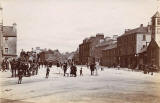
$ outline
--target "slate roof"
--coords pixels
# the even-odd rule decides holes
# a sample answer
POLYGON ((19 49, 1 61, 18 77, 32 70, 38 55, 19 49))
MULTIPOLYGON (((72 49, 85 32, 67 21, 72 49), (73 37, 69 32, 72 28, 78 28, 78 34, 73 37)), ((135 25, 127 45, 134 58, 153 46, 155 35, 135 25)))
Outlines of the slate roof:
POLYGON ((137 33, 142 34, 150 34, 152 33, 148 32, 148 27, 144 27, 142 26, 140 27, 126 31, 124 31, 126 32, 122 35, 118 37, 121 37, 132 34, 139 34, 137 33))
POLYGON ((103 50, 107 50, 115 48, 117 48, 117 42, 115 43, 110 45, 103 49, 103 50))
POLYGON ((110 40, 104 41, 96 45, 96 47, 100 47, 109 45, 117 41, 114 41, 116 40, 111 39, 110 40))
POLYGON ((152 39, 149 45, 152 43, 155 43, 160 49, 160 44, 158 43, 156 43, 158 42, 154 40, 154 39, 152 39))
POLYGON ((157 11, 153 17, 153 18, 158 17, 160 17, 160 13, 157 11))
POLYGON ((17 34, 15 30, 14 32, 13 26, 3 26, 3 36, 6 37, 6 36, 9 37, 17 37, 17 34))
POLYGON ((146 46, 140 50, 139 53, 142 53, 147 51, 148 46, 146 46))

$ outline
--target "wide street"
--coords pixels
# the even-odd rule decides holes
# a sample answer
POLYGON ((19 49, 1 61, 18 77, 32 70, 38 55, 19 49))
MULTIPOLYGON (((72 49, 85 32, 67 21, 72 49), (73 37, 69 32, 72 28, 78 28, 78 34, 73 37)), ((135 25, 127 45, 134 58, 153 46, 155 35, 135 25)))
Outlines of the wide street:
POLYGON ((79 76, 79 70, 80 66, 78 66, 77 77, 63 77, 62 71, 61 70, 59 75, 59 71, 54 65, 51 69, 50 74, 48 79, 45 78, 46 69, 44 68, 40 69, 38 75, 30 77, 24 77, 22 83, 23 84, 17 84, 17 79, 19 78, 12 78, 10 77, 11 75, 10 71, 6 72, 1 72, 0 70, 0 82, 1 80, 0 89, 0 103, 160 103, 160 74, 154 74, 153 76, 149 74, 143 74, 143 72, 135 72, 137 71, 132 72, 131 70, 126 69, 122 69, 118 70, 115 68, 104 68, 104 71, 98 70, 98 75, 96 76, 90 76, 90 70, 85 67, 83 67, 83 76, 79 76))

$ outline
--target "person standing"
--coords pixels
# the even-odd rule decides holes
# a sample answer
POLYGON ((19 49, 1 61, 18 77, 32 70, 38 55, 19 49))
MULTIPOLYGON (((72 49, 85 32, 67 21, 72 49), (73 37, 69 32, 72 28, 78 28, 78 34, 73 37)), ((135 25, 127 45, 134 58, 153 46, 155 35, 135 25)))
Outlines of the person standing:
POLYGON ((64 77, 65 75, 67 70, 67 66, 66 63, 64 63, 63 67, 64 73, 64 77))
POLYGON ((18 70, 19 68, 18 73, 18 84, 21 84, 23 76, 23 72, 24 74, 23 69, 23 65, 24 64, 20 63, 19 67, 18 70))
POLYGON ((83 73, 82 68, 81 66, 80 72, 80 76, 83 76, 83 73))
POLYGON ((73 67, 74 78, 75 77, 77 76, 77 68, 75 64, 73 67))
POLYGON ((11 77, 14 77, 14 58, 11 62, 10 60, 11 69, 11 73, 12 73, 11 77))
POLYGON ((50 70, 48 65, 47 67, 46 72, 46 78, 48 78, 50 70))
POLYGON ((91 74, 92 75, 94 75, 95 65, 93 62, 90 66, 91 74))

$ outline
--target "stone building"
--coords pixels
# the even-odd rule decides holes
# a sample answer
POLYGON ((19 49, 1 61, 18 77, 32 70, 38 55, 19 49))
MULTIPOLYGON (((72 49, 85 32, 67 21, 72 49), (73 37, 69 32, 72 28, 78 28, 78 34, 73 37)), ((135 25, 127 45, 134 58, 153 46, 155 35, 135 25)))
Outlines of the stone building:
POLYGON ((79 59, 79 47, 75 52, 73 58, 73 60, 76 65, 80 64, 79 59))
POLYGON ((104 35, 100 33, 97 33, 95 37, 93 36, 89 38, 84 39, 82 44, 79 45, 79 58, 80 64, 89 64, 93 62, 95 62, 95 55, 94 57, 95 53, 95 50, 94 52, 96 45, 101 41, 99 40, 104 39, 104 35))
POLYGON ((155 65, 160 68, 160 13, 157 11, 155 15, 151 18, 152 20, 152 36, 151 34, 152 39, 147 49, 147 60, 148 64, 152 64, 155 65))
POLYGON ((2 58, 9 57, 16 57, 17 55, 17 34, 16 23, 12 23, 14 24, 11 26, 5 26, 3 25, 2 10, 3 10, 1 6, 0 8, 0 37, 1 35, 0 41, 1 45, 0 43, 0 58, 2 61, 2 58))
POLYGON ((117 39, 118 35, 113 35, 113 38, 109 37, 105 37, 105 38, 100 40, 100 41, 96 46, 94 50, 95 54, 94 57, 95 55, 95 60, 99 62, 100 63, 101 63, 102 53, 103 48, 104 49, 113 43, 117 42, 117 39))
POLYGON ((63 62, 64 62, 65 58, 63 58, 62 54, 58 51, 60 50, 54 50, 48 49, 50 50, 43 50, 43 51, 39 53, 39 57, 41 62, 47 61, 51 61, 55 64, 58 62, 56 61, 63 62))
POLYGON ((3 26, 3 57, 16 57, 17 55, 17 34, 16 25, 14 22, 13 26, 3 26))
POLYGON ((117 42, 112 42, 112 44, 111 44, 104 49, 102 50, 101 65, 104 66, 113 67, 118 65, 118 57, 117 46, 117 42))
POLYGON ((117 46, 119 58, 119 63, 121 67, 127 67, 129 66, 133 68, 136 68, 138 63, 138 55, 140 52, 142 48, 146 47, 146 46, 151 40, 151 26, 149 25, 145 27, 144 27, 142 23, 139 28, 129 30, 129 29, 125 31, 125 33, 117 38, 117 46))
POLYGON ((143 48, 141 50, 138 55, 138 65, 147 65, 147 50, 148 44, 145 44, 147 45, 143 48))
POLYGON ((46 51, 42 51, 40 54, 40 61, 44 62, 45 61, 54 61, 55 59, 54 55, 54 51, 50 50, 46 51))

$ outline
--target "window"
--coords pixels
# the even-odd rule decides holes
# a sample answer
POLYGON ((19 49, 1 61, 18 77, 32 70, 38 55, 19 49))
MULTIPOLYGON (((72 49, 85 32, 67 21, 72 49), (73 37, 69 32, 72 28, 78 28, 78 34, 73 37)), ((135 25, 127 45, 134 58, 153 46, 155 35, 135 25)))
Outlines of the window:
POLYGON ((5 40, 8 40, 8 37, 5 37, 5 40))
POLYGON ((143 48, 145 48, 145 45, 143 45, 143 48))
POLYGON ((5 48, 5 53, 9 54, 8 53, 8 48, 5 48))
POLYGON ((157 19, 157 25, 160 25, 160 19, 157 19))
POLYGON ((143 35, 143 41, 147 40, 146 39, 146 35, 143 35))

